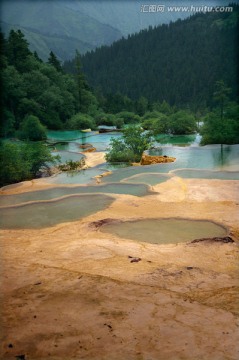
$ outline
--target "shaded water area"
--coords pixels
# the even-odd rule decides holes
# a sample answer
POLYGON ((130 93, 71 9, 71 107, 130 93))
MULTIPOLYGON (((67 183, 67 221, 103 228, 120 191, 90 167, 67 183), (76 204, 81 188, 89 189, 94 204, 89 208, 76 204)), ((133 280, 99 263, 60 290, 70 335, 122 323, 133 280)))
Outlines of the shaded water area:
POLYGON ((222 226, 212 222, 208 221, 197 220, 177 219, 172 218, 170 219, 151 219, 131 221, 119 222, 104 225, 101 229, 102 232, 111 234, 119 237, 143 242, 159 244, 172 244, 191 241, 195 239, 225 236, 227 234, 227 230, 222 226))
POLYGON ((110 184, 91 186, 62 187, 57 187, 44 190, 35 191, 12 195, 0 195, 0 207, 10 206, 28 202, 50 200, 59 198, 64 196, 86 194, 92 193, 119 194, 127 194, 137 196, 143 196, 151 194, 148 186, 144 184, 128 184, 121 183, 117 184, 110 184))
POLYGON ((25 229, 30 228, 34 229, 53 226, 65 222, 70 222, 75 221, 96 212, 104 209, 110 205, 114 200, 111 196, 95 194, 93 195, 76 195, 58 200, 52 201, 34 203, 12 207, 0 208, 0 228, 5 229, 25 229))
POLYGON ((155 137, 156 142, 161 145, 174 146, 190 146, 199 145, 201 138, 202 137, 198 134, 182 135, 172 135, 164 134, 160 134, 155 137))
POLYGON ((57 150, 74 151, 81 151, 80 146, 86 143, 90 143, 94 147, 95 147, 97 151, 105 151, 109 147, 111 138, 117 138, 123 135, 119 132, 105 133, 100 133, 100 134, 96 131, 94 131, 83 133, 79 131, 48 131, 47 136, 48 140, 52 142, 59 142, 54 145, 57 150), (61 143, 63 140, 66 143, 61 143))

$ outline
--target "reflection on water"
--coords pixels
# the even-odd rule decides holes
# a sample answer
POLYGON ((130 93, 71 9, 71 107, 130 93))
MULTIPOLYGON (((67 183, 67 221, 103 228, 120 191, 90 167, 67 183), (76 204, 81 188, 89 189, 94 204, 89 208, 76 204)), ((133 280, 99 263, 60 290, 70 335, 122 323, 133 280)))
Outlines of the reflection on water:
POLYGON ((66 222, 75 221, 105 208, 111 204, 114 199, 109 196, 95 194, 93 195, 76 195, 55 201, 51 201, 45 202, 22 205, 14 207, 2 208, 0 210, 1 217, 0 218, 0 228, 5 229, 10 229, 39 228, 53 226, 59 223, 66 222))
POLYGON ((113 234, 123 238, 151 243, 164 244, 168 244, 191 241, 195 239, 225 236, 227 234, 227 230, 223 227, 210 221, 188 220, 184 219, 147 219, 145 220, 118 222, 104 225, 101 229, 102 232, 113 234))
POLYGON ((199 134, 183 135, 174 135, 164 134, 160 134, 155 137, 156 143, 160 144, 158 145, 175 146, 198 146, 201 140, 201 136, 199 134))
MULTIPOLYGON (((239 145, 231 145, 225 147, 225 152, 221 153, 221 145, 209 145, 211 146, 197 147, 190 147, 186 148, 180 147, 163 147, 159 150, 161 155, 164 155, 176 157, 176 161, 174 163, 158 164, 146 166, 130 167, 114 171, 111 175, 106 177, 101 181, 108 182, 117 182, 137 174, 148 173, 167 173, 170 171, 178 169, 204 169, 222 171, 222 172, 229 171, 239 171, 239 145), (223 155, 223 161, 221 160, 223 155)), ((158 154, 157 150, 152 150, 150 154, 158 154)), ((237 180, 237 173, 236 178, 237 180)))
MULTIPOLYGON (((97 151, 105 151, 109 146, 111 138, 117 138, 123 135, 119 132, 105 133, 100 134, 95 131, 84 133, 77 131, 48 131, 47 136, 48 140, 53 142, 60 141, 65 141, 70 142, 60 146, 64 146, 64 150, 70 151, 74 147, 79 149, 79 145, 86 144, 84 143, 89 143, 94 147, 95 147, 97 151)), ((59 149, 59 144, 55 144, 56 148, 59 149)), ((79 151, 81 150, 76 150, 79 151)))
POLYGON ((232 147, 227 145, 220 145, 220 151, 215 152, 213 155, 215 163, 222 167, 226 165, 230 162, 230 155, 232 151, 232 147))

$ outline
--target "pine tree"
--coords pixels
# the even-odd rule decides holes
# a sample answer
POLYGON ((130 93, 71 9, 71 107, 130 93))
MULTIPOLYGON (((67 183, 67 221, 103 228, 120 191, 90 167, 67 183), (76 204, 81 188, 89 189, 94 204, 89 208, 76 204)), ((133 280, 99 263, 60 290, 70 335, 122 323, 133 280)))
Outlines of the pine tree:
POLYGON ((62 73, 63 71, 63 69, 62 69, 60 61, 58 60, 55 54, 51 51, 48 59, 48 64, 52 65, 57 71, 62 73))
POLYGON ((7 39, 6 52, 7 56, 9 65, 13 65, 19 72, 23 72, 27 71, 27 60, 29 56, 31 53, 28 47, 28 43, 24 37, 24 34, 20 31, 22 30, 16 30, 18 31, 11 30, 9 34, 8 41, 7 39))
POLYGON ((85 91, 88 87, 86 83, 84 75, 82 71, 81 56, 78 50, 76 50, 75 62, 76 74, 75 74, 78 90, 78 107, 79 111, 81 111, 83 107, 84 97, 84 89, 85 91))
POLYGON ((219 103, 220 109, 220 117, 221 121, 223 120, 224 112, 224 108, 225 104, 228 99, 228 96, 231 91, 231 89, 226 87, 226 86, 223 80, 221 80, 216 82, 216 90, 214 93, 214 100, 215 100, 219 103))

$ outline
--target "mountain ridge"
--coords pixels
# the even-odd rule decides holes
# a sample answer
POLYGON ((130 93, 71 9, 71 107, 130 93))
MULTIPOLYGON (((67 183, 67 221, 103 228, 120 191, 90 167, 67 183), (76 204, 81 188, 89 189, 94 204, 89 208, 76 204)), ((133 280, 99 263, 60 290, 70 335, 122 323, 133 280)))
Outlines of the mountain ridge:
MULTIPOLYGON (((237 45, 238 35, 236 27, 239 6, 235 5, 233 13, 216 13, 196 14, 184 20, 178 20, 174 23, 166 24, 146 30, 142 30, 139 34, 131 35, 126 39, 122 39, 109 46, 104 46, 84 55, 82 59, 83 69, 86 74, 89 84, 93 87, 102 89, 103 95, 121 93, 135 100, 142 96, 152 102, 165 100, 172 105, 176 104, 182 106, 192 103, 198 104, 203 101, 210 102, 214 89, 215 82, 222 78, 232 89, 234 99, 237 92, 236 76, 238 56, 237 45)), ((69 70, 69 62, 67 65, 69 70)))
POLYGON ((33 51, 37 51, 39 55, 43 60, 47 60, 50 51, 55 51, 60 60, 70 59, 74 57, 76 48, 82 53, 104 44, 109 44, 117 40, 122 37, 121 32, 110 25, 105 25, 87 15, 81 13, 65 7, 64 3, 59 1, 47 2, 40 1, 35 3, 25 1, 7 3, 5 0, 2 5, 1 25, 4 32, 9 31, 9 28, 17 28, 21 29, 29 42, 33 51), (69 38, 78 42, 73 41, 72 46, 66 42, 69 38), (42 45, 38 46, 37 42, 45 44, 42 51, 42 45), (56 37, 61 40, 58 47, 56 37), (33 37, 37 35, 38 37, 34 43, 33 37), (65 56, 62 48, 66 49, 65 56))
MULTIPOLYGON (((32 50, 37 52, 42 59, 46 61, 50 51, 54 51, 61 61, 68 60, 74 57, 76 48, 82 54, 95 48, 104 45, 109 45, 121 38, 137 32, 150 26, 156 26, 163 23, 168 23, 175 20, 180 17, 183 18, 189 17, 190 13, 181 11, 158 13, 147 13, 141 12, 141 8, 142 4, 152 4, 152 0, 135 0, 131 1, 115 0, 108 1, 104 0, 50 0, 46 1, 42 0, 1 0, 1 21, 5 22, 15 29, 19 28, 25 35, 29 43, 32 50), (70 43, 67 43, 65 36, 71 37, 70 43), (78 39, 78 42, 72 39, 78 39), (53 37, 57 34, 57 38, 53 37), (59 41, 59 36, 62 37, 59 41)), ((207 5, 216 4, 227 5, 227 0, 207 0, 207 5)), ((196 0, 184 0, 180 2, 180 6, 198 4, 196 0)), ((164 0, 165 9, 167 5, 179 5, 179 2, 175 0, 164 0)), ((6 27, 2 24, 3 31, 6 27)))

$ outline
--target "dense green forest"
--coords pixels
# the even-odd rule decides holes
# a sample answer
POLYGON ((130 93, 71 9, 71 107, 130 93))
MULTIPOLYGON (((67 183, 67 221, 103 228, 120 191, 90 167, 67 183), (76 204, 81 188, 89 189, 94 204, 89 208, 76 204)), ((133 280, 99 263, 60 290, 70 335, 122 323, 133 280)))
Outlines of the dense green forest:
MULTIPOLYGON (((142 97, 135 101, 121 94, 116 94, 106 98, 98 92, 93 93, 86 81, 82 71, 80 55, 77 51, 74 63, 74 75, 65 73, 56 55, 51 50, 47 63, 43 62, 38 56, 36 52, 32 53, 22 32, 12 30, 6 40, 1 34, 1 65, 2 69, 1 74, 2 93, 1 102, 1 137, 16 136, 24 140, 44 140, 46 136, 44 129, 83 129, 87 128, 96 129, 98 125, 112 125, 121 128, 126 124, 144 123, 147 130, 147 119, 152 118, 157 118, 157 113, 164 113, 166 117, 174 116, 178 111, 177 107, 172 107, 165 102, 150 103, 146 98, 142 97)), ((195 125, 186 129, 182 122, 182 128, 174 129, 171 121, 170 130, 174 133, 187 133, 195 130, 195 125)), ((191 120, 195 120, 191 114, 191 120)))
POLYGON ((239 107, 236 101, 236 82, 235 17, 235 13, 215 19, 212 14, 196 15, 190 19, 148 30, 118 42, 108 48, 101 48, 95 52, 82 57, 77 50, 74 62, 69 62, 63 66, 52 50, 47 61, 43 62, 36 52, 30 52, 28 43, 20 30, 11 30, 7 38, 0 34, 1 93, 1 119, 0 138, 5 139, 14 138, 22 141, 12 142, 0 141, 0 186, 38 176, 39 168, 55 161, 44 143, 47 136, 47 129, 61 130, 66 129, 79 130, 89 128, 95 131, 99 125, 114 126, 124 131, 123 140, 112 141, 112 151, 107 154, 107 161, 134 161, 139 159, 142 150, 149 147, 151 138, 161 133, 173 135, 190 134, 200 131, 202 135, 202 144, 239 144, 239 107), (100 71, 94 77, 100 76, 103 66, 107 68, 105 84, 107 92, 102 91, 103 87, 97 85, 94 90, 89 85, 82 66, 87 71, 86 61, 100 71), (154 57, 155 66, 165 60, 166 67, 152 77, 152 68, 150 62, 156 48, 162 45, 163 37, 157 40, 157 31, 165 35, 164 57, 154 57), (202 27, 208 30, 209 46, 202 47, 202 41, 196 41, 198 32, 202 27), (195 49, 191 46, 190 65, 187 61, 189 55, 185 47, 190 37, 195 49), (133 78, 139 80, 139 86, 134 88, 130 82, 133 78), (125 72, 124 64, 134 64, 138 74, 129 66, 125 72), (171 72, 175 59, 182 64, 171 72), (145 39, 144 48, 139 46, 141 39, 145 39), (216 60, 215 69, 212 65, 213 56, 216 60), (110 82, 116 85, 115 89, 110 89, 110 82), (213 53, 209 51, 214 39, 214 40, 213 53), (127 87, 119 90, 120 83, 127 87), (120 50, 122 45, 128 55, 120 50), (127 130, 124 125, 135 127, 127 130), (111 73, 112 68, 119 81, 111 73), (217 42, 221 36, 221 47, 217 42), (199 50, 203 53, 203 57, 199 57, 199 50), (156 34, 153 42, 151 34, 156 34), (147 49, 151 49, 149 55, 147 56, 147 49))
POLYGON ((2 122, 1 133, 2 136, 10 136, 20 129, 22 123, 26 116, 32 115, 36 116, 43 125, 50 129, 60 129, 66 127, 66 122, 74 115, 78 112, 88 112, 97 102, 84 79, 80 64, 79 55, 76 56, 76 76, 64 74, 61 65, 59 61, 52 51, 50 54, 47 63, 42 62, 36 53, 30 52, 28 44, 20 30, 15 31, 11 30, 8 38, 5 40, 1 34, 1 65, 2 69, 1 74, 1 83, 3 92, 1 108, 2 110, 1 118, 2 122))
MULTIPOLYGON (((147 99, 149 103, 167 101, 171 106, 175 105, 179 107, 188 107, 192 110, 201 109, 214 106, 213 97, 215 82, 221 79, 232 89, 231 97, 234 101, 238 94, 237 90, 238 40, 238 17, 239 5, 234 5, 233 12, 218 13, 214 12, 206 13, 199 13, 186 19, 148 29, 122 39, 109 46, 103 46, 82 56, 83 69, 90 85, 100 92, 100 90, 109 102, 105 106, 107 110, 112 111, 112 99, 117 95, 123 94, 134 101, 142 97, 147 99)), ((73 72, 73 62, 67 61, 64 67, 68 72, 73 72)))

